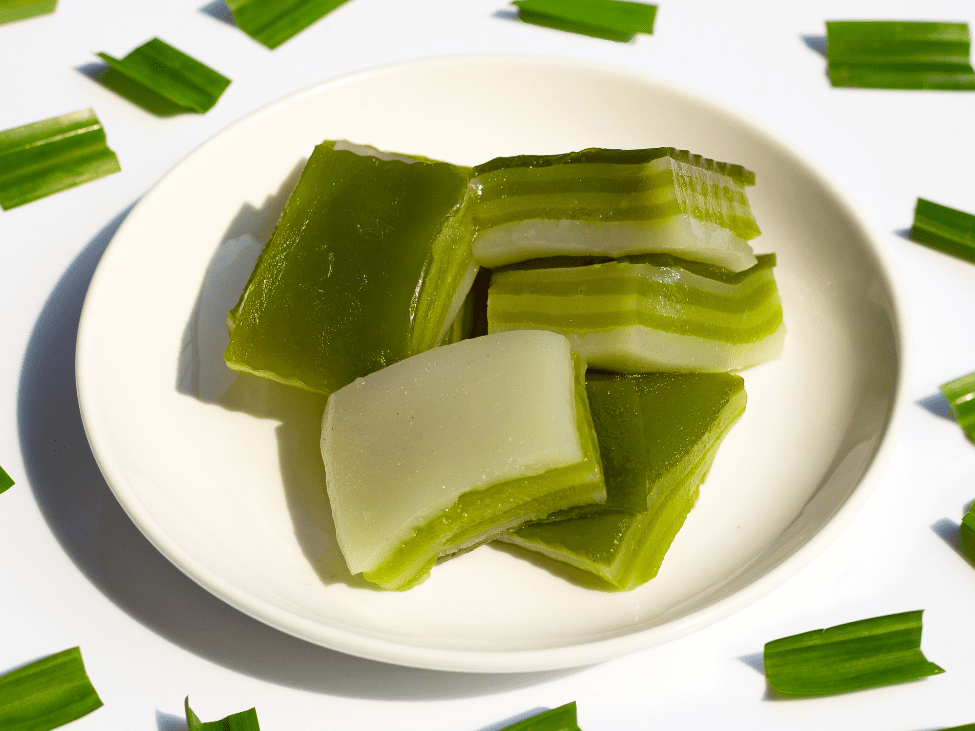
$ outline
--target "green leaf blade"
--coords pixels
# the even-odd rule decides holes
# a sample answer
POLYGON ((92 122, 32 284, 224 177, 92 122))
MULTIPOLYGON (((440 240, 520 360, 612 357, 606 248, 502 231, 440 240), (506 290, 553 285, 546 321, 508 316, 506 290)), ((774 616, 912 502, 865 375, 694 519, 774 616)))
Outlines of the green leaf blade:
POLYGON ((939 388, 948 401, 955 415, 956 420, 969 439, 975 441, 975 373, 971 373, 944 384, 939 388))
POLYGON ((229 715, 221 720, 208 722, 201 722, 199 718, 192 710, 187 696, 184 703, 188 731, 260 731, 257 714, 255 708, 229 715))
POLYGON ((53 13, 56 8, 57 0, 0 0, 0 24, 36 17, 41 15, 53 13))
POLYGON ((92 110, 87 109, 0 132, 0 207, 7 210, 121 170, 116 154, 107 147, 105 132, 92 110))
POLYGON ((922 610, 862 620, 822 630, 815 630, 766 643, 764 653, 766 678, 775 690, 783 694, 816 695, 844 692, 908 681, 944 672, 942 668, 928 661, 920 650, 922 610))
POLYGON ((349 0, 225 0, 238 26, 242 31, 270 49, 276 48, 349 0))
POLYGON ((975 502, 963 517, 959 530, 958 542, 959 547, 965 556, 973 563, 975 563, 975 502))
POLYGON ((826 25, 828 70, 831 86, 839 87, 915 90, 975 90, 975 72, 970 63, 970 35, 967 23, 876 21, 828 21, 826 25))
POLYGON ((14 480, 10 477, 8 473, 0 466, 0 493, 4 492, 15 484, 14 480))
POLYGON ((941 205, 918 197, 910 235, 912 240, 964 260, 975 263, 975 215, 941 205))
POLYGON ((656 15, 657 5, 621 0, 514 0, 513 4, 519 8, 519 17, 522 21, 542 26, 619 42, 628 42, 638 33, 652 34, 656 15))
POLYGON ((49 731, 84 716, 100 707, 102 703, 85 672, 80 650, 76 647, 49 656, 0 677, 0 727, 6 731, 49 731))
POLYGON ((576 703, 573 701, 557 708, 548 710, 506 727, 501 731, 580 731, 577 722, 577 712, 576 703))
POLYGON ((96 54, 113 69, 156 94, 185 109, 199 113, 204 113, 213 107, 231 82, 229 78, 157 38, 153 38, 121 59, 102 53, 96 54))

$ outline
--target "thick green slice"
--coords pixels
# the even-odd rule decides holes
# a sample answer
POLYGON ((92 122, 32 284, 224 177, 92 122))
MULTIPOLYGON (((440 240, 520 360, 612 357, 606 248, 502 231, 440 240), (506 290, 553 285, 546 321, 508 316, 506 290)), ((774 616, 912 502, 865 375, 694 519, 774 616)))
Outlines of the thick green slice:
POLYGON ((768 361, 780 353, 785 334, 780 297, 772 274, 776 256, 763 254, 751 269, 738 273, 665 255, 649 255, 579 267, 519 268, 494 273, 489 289, 488 322, 490 333, 518 329, 548 329, 568 336, 574 349, 593 367, 622 372, 695 371, 705 372, 737 370, 768 361))
POLYGON ((975 373, 971 373, 940 386, 940 390, 949 403, 955 415, 957 423, 971 440, 975 441, 975 373))
POLYGON ((780 693, 810 695, 845 692, 912 680, 944 672, 940 667, 925 658, 920 648, 922 629, 922 611, 918 610, 857 621, 825 629, 811 631, 769 642, 764 647, 764 663, 766 676, 771 686, 780 693))
POLYGON ((0 677, 0 729, 7 731, 49 731, 82 717, 103 705, 86 673, 79 648, 75 647, 49 656, 0 677))
POLYGON ((0 24, 16 21, 54 12, 58 0, 0 0, 0 24))
POLYGON ((970 63, 970 35, 967 23, 880 21, 832 21, 826 23, 828 72, 833 87, 846 87, 923 90, 975 90, 975 72, 970 63))
POLYGON ((232 369, 327 394, 362 376, 442 343, 462 306, 477 270, 470 253, 470 229, 465 200, 470 169, 437 162, 409 162, 369 149, 329 141, 316 147, 229 320, 232 335, 224 357, 232 369))
POLYGON ((233 714, 217 721, 201 722, 199 718, 192 710, 187 696, 184 703, 188 731, 260 731, 257 714, 255 708, 233 714))
POLYGON ((96 54, 113 69, 145 89, 141 97, 127 96, 131 99, 138 99, 138 103, 153 112, 173 104, 183 109, 203 113, 212 108, 230 83, 229 79, 211 68, 155 37, 132 51, 121 60, 104 53, 96 54), (155 104, 149 103, 153 95, 163 98, 155 104))
POLYGON ((664 252, 737 271, 752 267, 756 261, 748 241, 760 234, 744 189, 754 183, 754 173, 740 166, 719 162, 673 148, 657 148, 642 150, 591 149, 562 155, 498 158, 474 169, 472 214, 475 226, 474 257, 483 266, 494 267, 537 258, 563 255, 616 257, 653 252, 664 252))
POLYGON ((437 559, 464 551, 528 521, 540 519, 557 510, 605 500, 605 484, 585 391, 585 364, 571 353, 567 339, 552 333, 521 331, 470 339, 422 353, 354 382, 330 395, 323 418, 322 451, 337 540, 351 572, 389 589, 406 589, 423 579, 437 559))
POLYGON ((519 7, 519 18, 523 21, 542 26, 620 42, 628 42, 637 33, 652 34, 657 6, 638 2, 629 2, 622 0, 515 0, 511 3, 519 7))
POLYGON ((637 468, 647 508, 638 514, 607 514, 529 525, 499 539, 539 553, 589 573, 618 589, 631 590, 655 577, 670 546, 694 504, 722 439, 745 409, 746 399, 742 377, 730 374, 650 374, 637 376, 590 373, 587 379, 587 390, 604 467, 608 502, 618 490, 626 492, 637 468), (627 391, 638 394, 640 418, 628 419, 623 431, 599 416, 609 416, 618 401, 617 394, 627 391), (635 450, 645 448, 642 460, 635 450))
POLYGON ((91 108, 0 132, 0 207, 7 210, 121 170, 116 154, 107 147, 105 132, 91 108))
POLYGON ((274 49, 348 0, 226 0, 227 5, 240 29, 259 42, 269 48, 274 49))
POLYGON ((912 239, 950 255, 975 263, 975 215, 935 203, 918 197, 916 205, 911 235, 912 239))

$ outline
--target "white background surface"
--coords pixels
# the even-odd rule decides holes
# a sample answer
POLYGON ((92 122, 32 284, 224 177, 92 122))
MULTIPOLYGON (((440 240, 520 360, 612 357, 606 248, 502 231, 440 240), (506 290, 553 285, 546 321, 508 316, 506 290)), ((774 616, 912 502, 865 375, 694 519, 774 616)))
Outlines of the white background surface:
POLYGON ((975 449, 954 423, 936 387, 975 368, 970 312, 975 308, 975 268, 904 239, 918 195, 975 213, 975 94, 832 90, 825 77, 825 61, 803 36, 823 36, 825 19, 925 19, 975 22, 970 2, 804 2, 661 1, 655 34, 622 45, 522 24, 497 0, 353 0, 272 52, 228 24, 219 6, 179 0, 164 3, 62 0, 55 14, 0 27, 0 130, 88 107, 95 109, 122 164, 123 172, 0 215, 0 269, 4 346, 0 351, 0 462, 18 483, 0 497, 0 672, 77 644, 105 706, 70 728, 183 730, 182 702, 186 694, 204 721, 256 706, 263 731, 298 728, 350 730, 383 728, 479 731, 531 710, 577 700, 581 727, 588 731, 717 725, 755 729, 858 728, 917 731, 975 722, 975 639, 970 630, 975 594, 975 570, 954 548, 958 522, 975 495, 975 449), (86 287, 99 257, 132 204, 187 153, 237 119, 275 99, 323 80, 397 61, 471 53, 524 53, 592 60, 657 76, 723 102, 769 128, 820 165, 840 185, 883 237, 907 298, 914 343, 911 399, 897 451, 871 498, 838 540, 792 580, 740 613, 683 639, 581 670, 502 676, 450 674, 386 666, 318 648, 267 628, 212 598, 158 554, 124 515, 98 471, 82 431, 74 384, 74 341, 86 287), (913 608, 926 610, 923 651, 947 673, 910 684, 815 700, 780 701, 769 698, 758 655, 766 641, 796 632, 913 608), (217 106, 206 114, 157 119, 92 81, 98 51, 120 56, 156 35, 233 79, 217 106))

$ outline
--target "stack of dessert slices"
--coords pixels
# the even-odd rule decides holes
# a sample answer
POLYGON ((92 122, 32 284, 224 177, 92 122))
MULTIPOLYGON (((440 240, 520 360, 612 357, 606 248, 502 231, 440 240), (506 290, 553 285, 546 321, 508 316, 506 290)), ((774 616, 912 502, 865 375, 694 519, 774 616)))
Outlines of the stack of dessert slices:
POLYGON ((350 570, 387 589, 407 589, 423 580, 437 561, 492 540, 503 540, 584 571, 607 588, 631 589, 652 579, 698 495, 721 440, 746 407, 743 379, 732 372, 773 359, 781 350, 785 331, 771 254, 755 257, 749 242, 760 233, 745 195, 754 173, 672 148, 580 151, 562 155, 502 157, 472 169, 338 142, 326 142, 315 149, 237 304, 228 317, 232 337, 224 358, 233 369, 328 394, 321 441, 337 538, 350 570))

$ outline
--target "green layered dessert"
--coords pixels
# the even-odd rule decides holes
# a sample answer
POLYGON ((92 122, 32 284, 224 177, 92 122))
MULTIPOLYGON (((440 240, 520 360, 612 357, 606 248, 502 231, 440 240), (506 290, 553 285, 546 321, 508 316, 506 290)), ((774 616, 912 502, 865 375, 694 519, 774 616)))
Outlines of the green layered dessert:
POLYGON ((755 259, 749 241, 760 234, 744 188, 754 184, 755 174, 741 166, 716 161, 682 150, 665 147, 639 150, 590 149, 559 155, 528 155, 498 158, 477 167, 471 185, 475 234, 473 253, 480 265, 493 267, 544 257, 564 255, 599 255, 613 257, 647 253, 667 253, 740 272, 754 265, 755 259))
POLYGON ((722 268, 659 254, 630 257, 586 266, 544 266, 545 260, 536 261, 537 267, 494 272, 489 288, 487 314, 489 332, 523 329, 546 329, 566 335, 574 348, 593 367, 622 372, 694 371, 707 372, 738 370, 773 359, 781 350, 785 334, 781 303, 773 274, 775 254, 759 256, 756 265, 742 272, 732 272, 722 268))
POLYGON ((667 551, 698 497, 700 484, 704 481, 723 437, 745 410, 746 397, 742 377, 728 373, 623 375, 590 373, 586 388, 602 456, 608 500, 617 492, 632 493, 634 480, 641 484, 646 508, 636 513, 619 512, 526 526, 499 539, 541 554, 584 571, 618 589, 631 590, 655 577, 667 551))
POLYGON ((439 344, 447 336, 477 271, 470 249, 471 230, 466 201, 470 169, 441 162, 410 159, 347 143, 325 142, 315 148, 235 308, 229 314, 230 342, 224 356, 229 368, 318 392, 330 393, 360 377, 439 344))
POLYGON ((519 331, 470 339, 424 352, 360 379, 329 395, 323 419, 321 446, 337 540, 350 571, 386 589, 407 589, 423 579, 437 560, 474 547, 531 520, 541 519, 556 511, 606 500, 599 451, 586 399, 585 364, 571 352, 567 339, 545 331, 519 331))

